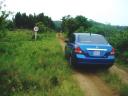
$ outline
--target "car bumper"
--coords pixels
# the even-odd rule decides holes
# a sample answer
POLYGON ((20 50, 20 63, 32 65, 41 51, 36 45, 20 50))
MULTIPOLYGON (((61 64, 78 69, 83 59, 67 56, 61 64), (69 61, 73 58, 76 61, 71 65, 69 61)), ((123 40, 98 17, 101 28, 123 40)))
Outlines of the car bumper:
POLYGON ((98 65, 103 64, 101 65, 105 64, 109 64, 112 65, 115 61, 115 57, 113 56, 109 56, 106 58, 97 58, 91 57, 87 57, 84 55, 80 54, 76 54, 74 58, 74 59, 77 65, 78 64, 82 64, 81 65, 86 64, 90 64, 94 65, 92 64, 98 65))

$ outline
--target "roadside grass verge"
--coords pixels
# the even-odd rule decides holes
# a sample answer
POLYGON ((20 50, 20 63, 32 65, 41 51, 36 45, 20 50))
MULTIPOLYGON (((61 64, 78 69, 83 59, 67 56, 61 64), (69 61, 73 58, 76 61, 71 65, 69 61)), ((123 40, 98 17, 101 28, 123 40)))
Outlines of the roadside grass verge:
POLYGON ((120 66, 119 67, 127 72, 128 72, 128 66, 127 62, 125 62, 119 59, 117 59, 116 62, 116 66, 120 66))
POLYGON ((7 42, 1 42, 0 45, 0 77, 1 75, 0 82, 0 94, 3 96, 83 96, 82 92, 75 82, 72 77, 72 71, 68 65, 66 64, 59 41, 57 40, 55 36, 57 34, 53 33, 46 33, 42 35, 40 39, 36 41, 32 40, 31 39, 31 31, 25 30, 17 30, 19 31, 12 32, 8 32, 7 38, 3 39, 7 42))
POLYGON ((119 96, 128 96, 127 92, 128 94, 128 85, 123 83, 117 74, 112 74, 107 71, 103 71, 105 72, 99 73, 100 76, 111 88, 117 92, 118 95, 119 93, 119 96))

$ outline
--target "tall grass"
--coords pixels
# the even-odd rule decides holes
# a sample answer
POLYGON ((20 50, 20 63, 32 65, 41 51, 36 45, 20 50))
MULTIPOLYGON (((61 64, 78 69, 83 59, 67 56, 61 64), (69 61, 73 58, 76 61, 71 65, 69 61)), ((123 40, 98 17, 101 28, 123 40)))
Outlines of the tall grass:
POLYGON ((1 75, 0 82, 0 94, 3 96, 79 96, 84 96, 75 82, 72 78, 72 72, 69 67, 66 63, 62 52, 61 46, 60 46, 58 41, 55 36, 55 33, 49 33, 42 35, 43 38, 39 39, 41 40, 35 41, 31 40, 31 31, 21 30, 19 30, 15 32, 8 32, 7 38, 3 39, 7 42, 4 42, 0 43, 0 77, 1 75))
POLYGON ((128 84, 124 84, 121 80, 121 78, 118 78, 120 77, 116 74, 111 74, 107 71, 100 73, 101 78, 108 84, 109 84, 110 87, 114 89, 112 90, 115 90, 117 93, 114 94, 119 94, 119 96, 128 96, 127 91, 128 93, 128 84))

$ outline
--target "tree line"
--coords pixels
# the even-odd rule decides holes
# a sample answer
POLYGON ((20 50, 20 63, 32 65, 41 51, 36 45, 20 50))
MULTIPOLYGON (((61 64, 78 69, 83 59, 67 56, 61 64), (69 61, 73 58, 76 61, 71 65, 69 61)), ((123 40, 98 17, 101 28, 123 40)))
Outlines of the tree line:
POLYGON ((4 6, 4 2, 0 0, 0 38, 3 38, 6 34, 6 28, 7 24, 6 19, 9 15, 9 12, 3 10, 2 7, 4 6))
POLYGON ((34 14, 33 16, 32 14, 26 15, 26 13, 22 13, 18 12, 18 14, 17 12, 14 18, 13 17, 13 21, 14 23, 16 28, 26 28, 31 29, 35 26, 36 26, 37 23, 42 22, 42 24, 45 24, 43 25, 49 28, 54 29, 55 29, 55 26, 51 18, 47 16, 44 15, 44 13, 41 13, 37 15, 34 14))

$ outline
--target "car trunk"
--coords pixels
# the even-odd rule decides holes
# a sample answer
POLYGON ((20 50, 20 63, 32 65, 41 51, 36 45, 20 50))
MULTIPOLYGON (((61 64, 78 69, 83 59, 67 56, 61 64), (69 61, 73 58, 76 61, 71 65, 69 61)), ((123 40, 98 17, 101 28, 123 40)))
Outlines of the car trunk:
POLYGON ((91 57, 99 58, 103 57, 104 58, 108 57, 109 53, 111 52, 112 48, 110 45, 106 45, 96 44, 98 45, 94 44, 96 45, 92 44, 79 44, 80 49, 84 52, 85 55, 86 53, 86 56, 91 57))

